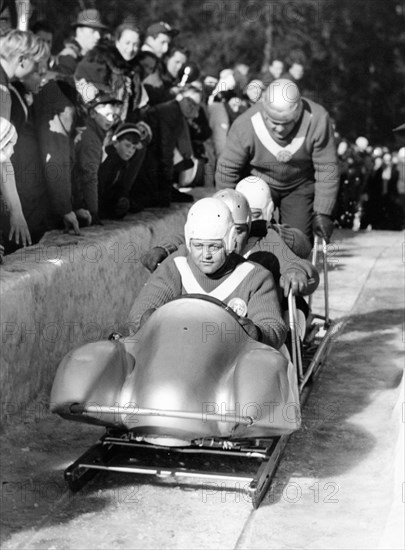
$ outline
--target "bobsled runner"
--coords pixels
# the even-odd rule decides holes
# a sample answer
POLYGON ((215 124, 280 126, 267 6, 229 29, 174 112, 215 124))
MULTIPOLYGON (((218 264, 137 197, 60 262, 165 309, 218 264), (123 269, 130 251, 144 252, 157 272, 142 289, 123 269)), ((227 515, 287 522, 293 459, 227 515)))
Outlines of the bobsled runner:
POLYGON ((290 294, 289 301, 291 337, 290 353, 284 354, 250 338, 238 321, 238 316, 220 300, 202 295, 184 295, 162 306, 152 314, 136 335, 124 338, 114 334, 110 339, 85 345, 67 354, 57 369, 50 400, 50 410, 69 420, 105 426, 106 432, 97 443, 65 470, 65 478, 71 491, 77 491, 101 470, 151 475, 158 478, 191 479, 198 483, 221 482, 249 494, 254 507, 258 506, 269 485, 289 435, 300 427, 301 419, 300 409, 310 384, 319 370, 331 330, 328 314, 313 320, 310 340, 303 345, 297 334, 295 300, 290 294))

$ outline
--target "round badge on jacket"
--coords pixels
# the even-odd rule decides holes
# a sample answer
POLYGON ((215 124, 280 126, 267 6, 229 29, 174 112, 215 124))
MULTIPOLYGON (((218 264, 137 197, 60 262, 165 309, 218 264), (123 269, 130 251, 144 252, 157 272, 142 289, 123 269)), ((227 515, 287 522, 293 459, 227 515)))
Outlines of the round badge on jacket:
POLYGON ((290 151, 286 150, 282 150, 277 153, 277 159, 278 161, 283 163, 287 163, 291 160, 293 155, 292 154, 290 151))
POLYGON ((228 306, 240 317, 246 317, 247 313, 247 305, 243 299, 236 297, 229 301, 228 306))

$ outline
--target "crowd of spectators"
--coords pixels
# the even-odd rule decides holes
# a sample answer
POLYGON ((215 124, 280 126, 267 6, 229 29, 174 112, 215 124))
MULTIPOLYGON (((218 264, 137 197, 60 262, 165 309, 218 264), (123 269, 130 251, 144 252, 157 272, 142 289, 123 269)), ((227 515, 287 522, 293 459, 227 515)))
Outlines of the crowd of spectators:
POLYGON ((371 145, 366 137, 360 135, 353 143, 345 139, 338 139, 337 149, 340 166, 340 189, 335 214, 336 223, 341 227, 351 228, 355 230, 368 229, 400 230, 405 229, 405 147, 395 150, 390 150, 387 146, 371 145))
MULTIPOLYGON (((38 242, 47 230, 60 229, 80 234, 80 227, 103 223, 104 219, 123 219, 127 213, 136 213, 150 207, 168 207, 174 202, 193 202, 193 197, 183 190, 189 187, 214 184, 215 164, 225 145, 229 129, 235 119, 260 99, 263 91, 272 81, 281 77, 299 83, 304 74, 304 64, 299 60, 292 62, 288 70, 280 59, 274 59, 267 71, 254 75, 244 63, 203 75, 188 50, 181 45, 181 33, 163 21, 151 23, 146 29, 140 29, 132 16, 126 17, 115 30, 108 29, 97 9, 86 9, 78 14, 61 51, 53 52, 54 28, 48 20, 33 20, 29 32, 2 28, 0 55, 2 92, 7 94, 7 108, 1 122, 1 157, 2 163, 0 245, 0 257, 20 247, 38 242)), ((346 220, 363 208, 362 225, 378 227, 387 223, 380 210, 389 208, 381 197, 393 198, 392 189, 396 189, 395 205, 404 209, 404 182, 398 176, 396 157, 383 149, 380 156, 368 146, 363 151, 358 145, 341 141, 339 147, 342 175, 341 194, 335 218, 342 225, 354 223, 346 220)))

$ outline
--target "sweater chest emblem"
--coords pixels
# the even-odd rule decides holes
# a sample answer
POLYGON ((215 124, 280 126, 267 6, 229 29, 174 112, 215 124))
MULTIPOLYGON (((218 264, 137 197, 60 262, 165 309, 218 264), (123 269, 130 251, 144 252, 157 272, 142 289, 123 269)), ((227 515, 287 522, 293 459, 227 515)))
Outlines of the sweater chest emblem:
POLYGON ((247 313, 247 306, 246 302, 242 299, 238 297, 235 297, 230 300, 227 305, 240 317, 246 317, 247 313))
POLYGON ((304 111, 301 123, 297 134, 293 139, 290 144, 284 147, 277 143, 270 134, 266 126, 261 113, 257 111, 251 118, 251 120, 255 134, 264 147, 274 156, 275 156, 278 162, 287 163, 291 161, 295 153, 301 148, 304 143, 311 119, 311 115, 308 111, 304 111))
POLYGON ((276 157, 278 161, 283 163, 287 163, 292 159, 293 155, 289 150, 282 150, 284 151, 279 151, 276 156, 276 157))

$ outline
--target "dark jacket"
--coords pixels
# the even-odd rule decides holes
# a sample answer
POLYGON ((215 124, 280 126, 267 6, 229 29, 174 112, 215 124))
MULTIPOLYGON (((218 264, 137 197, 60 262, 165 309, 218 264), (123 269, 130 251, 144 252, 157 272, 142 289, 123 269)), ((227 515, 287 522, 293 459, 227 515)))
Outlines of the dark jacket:
POLYGON ((24 215, 34 244, 38 241, 50 227, 48 223, 49 217, 49 208, 46 184, 40 159, 38 137, 32 114, 32 110, 27 101, 27 91, 22 83, 18 82, 10 86, 12 100, 11 120, 17 130, 18 136, 17 142, 14 148, 14 153, 11 159, 14 169, 17 189, 24 215))
POLYGON ((109 144, 106 148, 106 157, 101 164, 98 171, 98 183, 99 195, 100 201, 103 197, 103 196, 107 190, 116 185, 122 185, 123 177, 128 166, 128 162, 122 159, 118 154, 114 146, 109 144))
POLYGON ((57 72, 63 75, 73 76, 77 66, 83 57, 81 53, 81 47, 77 41, 72 37, 65 41, 63 50, 58 54, 55 69, 57 72))
POLYGON ((174 151, 176 146, 184 158, 191 158, 193 152, 187 120, 183 115, 178 101, 174 99, 167 102, 150 107, 146 114, 146 120, 152 131, 153 138, 147 149, 145 158, 133 188, 136 197, 145 207, 156 206, 169 206, 174 178, 174 151))
POLYGON ((155 130, 157 138, 157 154, 160 161, 161 173, 161 177, 169 183, 173 183, 173 156, 175 147, 177 147, 184 158, 191 158, 193 152, 191 142, 188 124, 180 109, 179 102, 173 98, 173 100, 157 105, 153 108, 155 119, 155 130))
POLYGON ((39 93, 35 95, 33 107, 34 124, 37 132, 40 155, 40 159, 48 194, 51 204, 53 214, 55 218, 54 222, 57 227, 61 222, 61 218, 72 210, 72 193, 71 178, 73 159, 73 137, 76 120, 76 110, 70 94, 70 88, 65 82, 51 80, 40 89, 39 93))
POLYGON ((76 144, 75 149, 75 159, 73 175, 74 186, 73 201, 74 209, 84 208, 88 210, 93 214, 98 213, 98 171, 102 160, 103 144, 106 134, 104 130, 100 128, 92 118, 88 117, 86 121, 86 127, 76 144))

